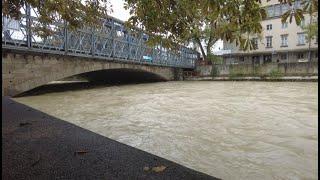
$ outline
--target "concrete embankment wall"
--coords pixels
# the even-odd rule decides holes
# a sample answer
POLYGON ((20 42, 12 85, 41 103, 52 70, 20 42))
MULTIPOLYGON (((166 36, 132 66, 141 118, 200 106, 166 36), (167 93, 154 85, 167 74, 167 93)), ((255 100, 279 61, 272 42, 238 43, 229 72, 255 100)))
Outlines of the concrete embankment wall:
POLYGON ((198 76, 202 77, 215 76, 220 77, 231 76, 235 77, 240 76, 275 76, 273 75, 280 76, 299 76, 318 75, 318 62, 312 62, 308 70, 308 62, 303 62, 305 63, 299 62, 301 63, 289 63, 291 64, 283 63, 271 63, 259 65, 248 64, 226 65, 214 65, 214 69, 212 65, 207 65, 197 66, 196 71, 198 76))

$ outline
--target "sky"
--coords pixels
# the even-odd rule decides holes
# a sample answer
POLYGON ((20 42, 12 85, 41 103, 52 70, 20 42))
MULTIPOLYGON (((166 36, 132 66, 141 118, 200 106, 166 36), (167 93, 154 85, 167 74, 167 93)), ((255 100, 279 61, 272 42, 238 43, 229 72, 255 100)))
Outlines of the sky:
MULTIPOLYGON (((111 3, 113 11, 110 15, 114 17, 123 21, 125 21, 129 19, 130 15, 129 10, 125 10, 123 6, 124 6, 124 0, 109 0, 110 4, 111 3)), ((213 49, 213 53, 218 53, 218 51, 223 49, 223 42, 221 41, 219 41, 214 45, 213 49)))
POLYGON ((125 21, 128 20, 130 16, 129 11, 130 10, 125 10, 123 6, 124 6, 124 0, 109 0, 109 1, 112 5, 113 12, 110 15, 117 18, 118 19, 123 20, 121 21, 125 21))

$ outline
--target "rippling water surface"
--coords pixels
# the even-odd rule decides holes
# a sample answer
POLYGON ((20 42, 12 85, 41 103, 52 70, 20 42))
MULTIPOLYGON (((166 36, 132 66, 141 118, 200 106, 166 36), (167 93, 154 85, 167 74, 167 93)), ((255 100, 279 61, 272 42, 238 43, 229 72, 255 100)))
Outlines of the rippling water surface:
POLYGON ((15 100, 77 125, 121 142, 174 161, 189 167, 223 179, 317 179, 318 169, 318 120, 318 84, 302 82, 166 82, 159 83, 105 87, 44 94, 37 96, 22 97, 15 100))

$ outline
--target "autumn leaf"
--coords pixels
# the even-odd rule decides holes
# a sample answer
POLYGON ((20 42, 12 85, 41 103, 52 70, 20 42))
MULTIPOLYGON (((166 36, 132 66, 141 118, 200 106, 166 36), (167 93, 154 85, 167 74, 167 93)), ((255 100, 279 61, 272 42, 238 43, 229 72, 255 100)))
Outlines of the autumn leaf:
POLYGON ((167 167, 162 165, 161 166, 157 166, 152 168, 152 172, 153 171, 158 173, 164 171, 167 167))
POLYGON ((161 166, 157 166, 153 167, 150 169, 150 167, 146 166, 142 169, 145 171, 147 171, 145 172, 152 170, 150 171, 158 173, 163 171, 168 167, 161 165, 161 166))
POLYGON ((82 150, 78 151, 77 152, 76 150, 75 155, 78 154, 80 155, 88 153, 88 151, 82 150))
POLYGON ((144 167, 143 170, 145 171, 149 171, 151 169, 148 167, 144 167))

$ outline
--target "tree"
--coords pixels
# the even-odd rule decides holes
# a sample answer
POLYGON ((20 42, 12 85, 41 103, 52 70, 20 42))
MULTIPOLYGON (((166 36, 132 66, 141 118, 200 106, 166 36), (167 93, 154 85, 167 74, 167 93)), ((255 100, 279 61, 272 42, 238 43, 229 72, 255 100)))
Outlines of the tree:
POLYGON ((163 45, 173 49, 178 44, 196 44, 200 49, 202 56, 206 59, 211 53, 212 46, 220 39, 230 42, 234 42, 243 49, 254 49, 254 45, 250 39, 251 35, 259 34, 262 30, 260 22, 266 15, 265 11, 260 7, 260 3, 256 1, 230 0, 229 1, 221 0, 156 0, 152 1, 138 0, 126 0, 125 8, 130 10, 131 17, 126 24, 130 27, 138 25, 142 26, 142 29, 150 36, 149 43, 154 44, 162 43, 163 45))
POLYGON ((302 0, 302 4, 301 2, 302 8, 295 8, 294 3, 298 0, 279 0, 280 3, 288 4, 290 7, 290 9, 282 15, 282 22, 286 22, 289 17, 289 21, 291 24, 293 17, 295 20, 297 25, 300 25, 302 20, 304 19, 304 13, 309 13, 307 14, 311 15, 318 12, 318 0, 302 0))
POLYGON ((307 33, 308 51, 308 60, 309 64, 308 69, 310 68, 311 58, 311 40, 318 37, 318 22, 313 22, 313 20, 314 16, 317 20, 318 12, 318 1, 316 0, 305 0, 302 2, 303 6, 303 12, 307 13, 310 17, 309 18, 309 24, 303 29, 305 29, 307 33))
POLYGON ((28 5, 35 9, 38 13, 38 20, 36 25, 37 33, 43 36, 50 34, 50 29, 46 27, 50 24, 63 20, 67 23, 69 28, 73 29, 78 28, 85 26, 93 27, 94 26, 99 26, 101 21, 100 20, 107 17, 107 13, 111 11, 111 7, 107 0, 85 0, 87 1, 79 0, 2 0, 2 11, 3 15, 15 19, 19 19, 22 17, 22 13, 24 13, 22 9, 28 5))
POLYGON ((293 3, 296 1, 292 0, 288 0, 288 2, 282 2, 282 0, 279 0, 280 2, 285 3, 289 3, 289 4, 292 8, 282 15, 282 22, 285 22, 290 17, 289 21, 291 24, 293 17, 295 20, 297 25, 301 25, 301 21, 305 19, 304 13, 309 15, 309 22, 307 26, 306 26, 302 28, 306 31, 307 37, 306 37, 308 44, 308 60, 309 64, 308 69, 309 69, 311 61, 311 40, 318 37, 318 23, 316 20, 314 23, 313 18, 317 19, 318 17, 318 0, 302 0, 301 4, 303 8, 294 8, 293 3))

